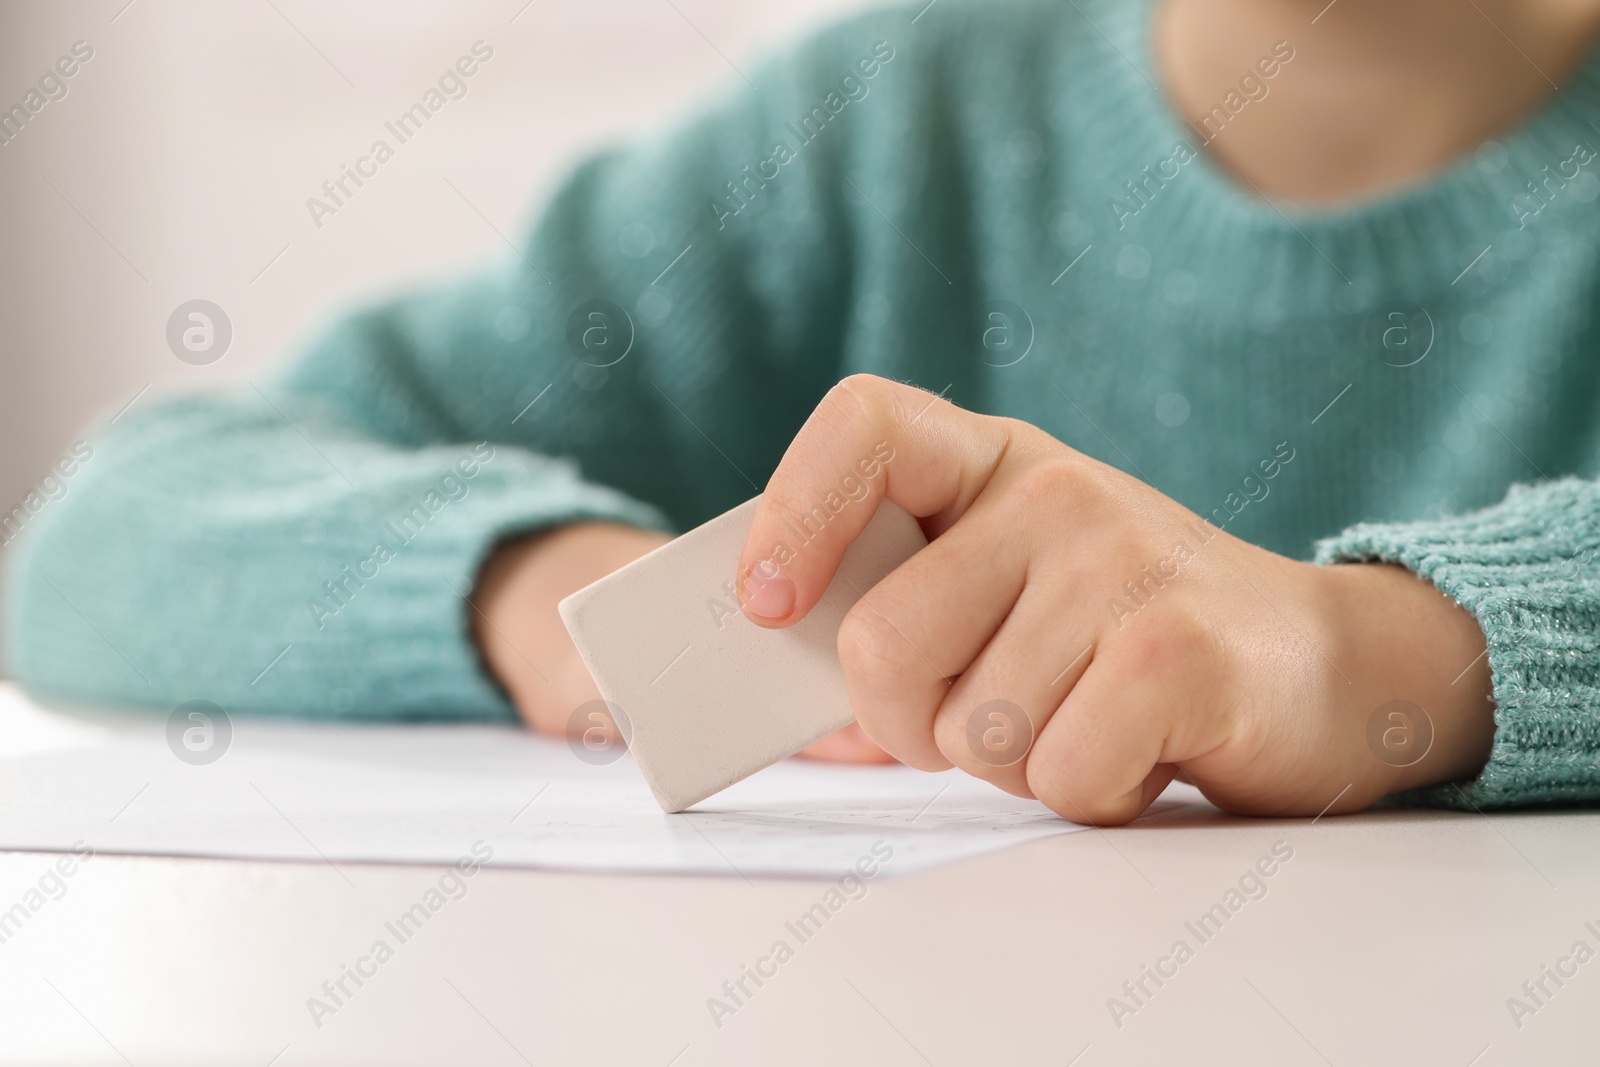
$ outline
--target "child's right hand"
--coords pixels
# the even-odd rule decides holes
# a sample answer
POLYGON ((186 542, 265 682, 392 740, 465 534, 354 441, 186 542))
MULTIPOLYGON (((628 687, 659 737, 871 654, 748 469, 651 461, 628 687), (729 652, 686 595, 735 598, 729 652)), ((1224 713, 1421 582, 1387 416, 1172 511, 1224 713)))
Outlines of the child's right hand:
POLYGON ((931 543, 872 588, 843 620, 838 646, 856 719, 890 754, 921 770, 960 768, 1021 796, 1034 796, 1073 821, 1102 824, 1132 820, 1181 772, 1224 810, 1252 814, 1309 815, 1357 810, 1389 792, 1472 777, 1487 760, 1495 730, 1484 636, 1474 616, 1406 569, 1378 564, 1319 566, 1276 555, 1211 526, 1151 485, 1079 453, 1030 424, 968 412, 911 386, 859 374, 835 386, 801 430, 767 485, 735 576, 747 618, 769 628, 790 626, 821 600, 846 550, 886 496, 920 518, 931 543), (1416 758, 1384 738, 1396 700, 1413 709, 1416 758))

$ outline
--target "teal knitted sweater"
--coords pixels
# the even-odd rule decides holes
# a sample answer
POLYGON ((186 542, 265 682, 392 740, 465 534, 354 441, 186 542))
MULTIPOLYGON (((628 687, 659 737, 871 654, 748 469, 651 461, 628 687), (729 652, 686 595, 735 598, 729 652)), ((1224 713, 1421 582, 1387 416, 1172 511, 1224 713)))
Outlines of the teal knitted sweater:
POLYGON ((861 371, 918 383, 970 409, 1029 420, 1071 446, 1131 473, 1236 535, 1290 556, 1402 562, 1473 611, 1487 635, 1499 724, 1492 760, 1477 781, 1420 798, 1484 806, 1600 797, 1600 497, 1600 338, 1590 315, 1600 293, 1600 214, 1596 213, 1600 59, 1590 63, 1526 124, 1420 185, 1345 209, 1308 211, 1266 202, 1216 168, 1200 143, 1295 73, 1292 44, 1273 50, 1195 131, 1179 121, 1154 85, 1146 5, 1118 0, 923 0, 849 20, 772 59, 688 122, 578 165, 506 258, 474 275, 359 310, 332 323, 272 380, 216 394, 140 402, 95 436, 65 495, 23 516, 9 585, 8 668, 38 694, 165 707, 204 698, 232 711, 368 719, 512 719, 513 711, 474 651, 463 598, 498 540, 551 525, 598 518, 681 531, 757 493, 815 402, 843 375, 861 371))

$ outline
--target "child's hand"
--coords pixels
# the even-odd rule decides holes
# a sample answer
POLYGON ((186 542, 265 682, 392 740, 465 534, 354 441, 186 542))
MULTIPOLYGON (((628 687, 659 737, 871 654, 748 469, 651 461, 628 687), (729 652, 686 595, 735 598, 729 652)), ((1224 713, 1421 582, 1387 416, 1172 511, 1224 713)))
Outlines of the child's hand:
POLYGON ((838 641, 853 706, 865 731, 895 758, 927 771, 956 766, 1079 822, 1120 823, 1136 817, 1179 772, 1228 811, 1283 815, 1354 811, 1397 789, 1470 777, 1486 760, 1494 732, 1484 638, 1473 616, 1408 571, 1384 565, 1318 566, 1281 557, 1230 536, 1140 481, 1076 452, 1024 422, 971 414, 918 389, 859 375, 833 389, 801 430, 770 482, 738 567, 745 614, 763 625, 782 627, 802 617, 821 597, 843 553, 885 495, 921 518, 932 543, 871 590, 843 622, 838 641), (1420 705, 1433 729, 1427 755, 1401 768, 1392 742, 1417 744, 1425 724, 1380 716, 1379 743, 1368 743, 1369 720, 1392 699, 1420 705))
MULTIPOLYGON (((595 726, 588 713, 574 714, 600 695, 557 611, 559 600, 640 557, 671 539, 665 534, 609 523, 578 523, 500 546, 484 566, 471 609, 473 634, 487 665, 505 688, 523 720, 542 733, 579 736, 595 726)), ((854 724, 816 743, 803 753, 814 758, 840 762, 883 762, 891 759, 854 724)), ((614 724, 610 725, 608 740, 615 740, 614 724)))
MULTIPOLYGON (((523 721, 541 732, 555 735, 582 734, 595 724, 577 710, 600 695, 558 613, 557 604, 568 595, 638 559, 670 539, 666 534, 610 523, 589 522, 572 524, 499 546, 483 567, 473 599, 472 633, 487 665, 509 694, 523 721)), ((613 724, 608 742, 616 739, 613 724)))

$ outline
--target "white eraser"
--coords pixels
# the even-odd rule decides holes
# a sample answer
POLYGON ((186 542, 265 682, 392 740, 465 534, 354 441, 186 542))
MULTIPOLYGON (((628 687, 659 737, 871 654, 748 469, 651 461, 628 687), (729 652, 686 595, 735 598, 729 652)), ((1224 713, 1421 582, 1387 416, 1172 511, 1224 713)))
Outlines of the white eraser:
MULTIPOLYGON (((822 600, 798 623, 781 631, 759 627, 743 616, 733 581, 759 497, 703 525, 561 601, 559 611, 603 697, 622 712, 620 725, 635 759, 663 810, 679 812, 847 725, 853 718, 836 649, 837 632, 845 615, 863 594, 927 543, 915 518, 887 500, 848 551, 822 600)), ((797 535, 788 547, 801 556, 808 550, 797 535)))

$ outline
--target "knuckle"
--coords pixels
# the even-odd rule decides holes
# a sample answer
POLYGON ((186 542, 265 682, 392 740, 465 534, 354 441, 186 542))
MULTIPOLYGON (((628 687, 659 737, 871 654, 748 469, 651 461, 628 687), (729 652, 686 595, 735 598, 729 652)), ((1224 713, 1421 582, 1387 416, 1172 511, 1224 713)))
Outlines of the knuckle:
POLYGON ((1059 509, 1063 501, 1080 497, 1084 491, 1086 479, 1079 465, 1066 459, 1051 459, 1032 465, 1019 475, 1016 491, 1019 504, 1031 516, 1047 510, 1059 509))
POLYGON ((1081 501, 1103 507, 1129 502, 1127 487, 1130 478, 1117 469, 1066 445, 1035 426, 1007 419, 1008 424, 1009 454, 1020 468, 1019 483, 1025 487, 1036 487, 1039 492, 1070 493, 1081 501))
POLYGON ((864 421, 880 433, 904 428, 920 413, 930 406, 930 399, 935 405, 949 403, 920 388, 866 373, 855 373, 839 381, 824 398, 824 405, 837 415, 855 421, 864 421))
POLYGON ((1136 627, 1130 627, 1128 644, 1129 668, 1138 677, 1154 677, 1184 668, 1211 653, 1211 636, 1207 627, 1189 611, 1179 608, 1149 613, 1149 618, 1136 627))
POLYGON ((837 649, 841 663, 847 676, 859 680, 900 678, 916 671, 917 654, 906 639, 879 613, 858 603, 845 617, 838 632, 837 649))
POLYGON ((1013 449, 1019 454, 1027 453, 1046 457, 1061 454, 1073 454, 1074 450, 1034 424, 1019 418, 1004 416, 994 416, 996 422, 1004 429, 1013 449))
POLYGON ((863 372, 857 372, 846 376, 835 385, 834 390, 842 394, 875 394, 883 387, 889 383, 886 379, 874 374, 863 372))
POLYGON ((842 379, 831 388, 824 398, 824 406, 852 417, 866 416, 874 421, 884 408, 890 383, 885 379, 866 373, 854 373, 842 379))

